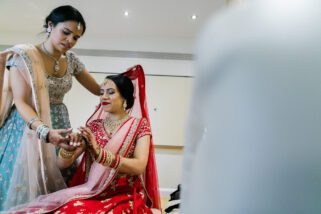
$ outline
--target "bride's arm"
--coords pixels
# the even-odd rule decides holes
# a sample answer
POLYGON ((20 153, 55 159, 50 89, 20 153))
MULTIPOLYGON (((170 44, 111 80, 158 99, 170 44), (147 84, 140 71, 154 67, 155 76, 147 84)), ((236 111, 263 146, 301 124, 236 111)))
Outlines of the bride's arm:
MULTIPOLYGON (((150 139, 150 135, 144 135, 137 140, 134 152, 134 158, 129 158, 121 157, 120 162, 116 167, 119 165, 119 172, 134 175, 140 175, 145 171, 149 155, 150 139)), ((80 130, 83 137, 87 140, 88 144, 91 148, 91 152, 92 152, 96 161, 106 166, 106 159, 107 153, 110 153, 110 151, 101 148, 97 143, 94 135, 89 128, 85 127, 81 127, 80 130), (105 158, 100 158, 99 154, 104 152, 105 158), (105 159, 102 162, 101 159, 105 159)), ((112 154, 112 163, 115 163, 116 155, 112 154)))
POLYGON ((120 161, 121 161, 119 169, 119 172, 134 175, 139 175, 143 173, 145 171, 148 160, 149 155, 150 139, 150 135, 145 135, 137 140, 136 145, 134 152, 134 157, 132 158, 126 158, 122 157, 120 161))

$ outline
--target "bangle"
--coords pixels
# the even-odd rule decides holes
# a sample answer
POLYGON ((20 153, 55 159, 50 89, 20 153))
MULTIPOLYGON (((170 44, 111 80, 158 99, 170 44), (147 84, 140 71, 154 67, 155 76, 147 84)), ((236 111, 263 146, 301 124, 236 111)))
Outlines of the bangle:
POLYGON ((102 148, 102 157, 101 164, 105 165, 105 161, 106 162, 108 155, 107 157, 108 153, 104 150, 102 148))
POLYGON ((120 155, 119 158, 118 165, 116 166, 115 167, 116 170, 119 170, 122 165, 122 158, 120 155))
POLYGON ((37 116, 35 117, 34 117, 30 120, 27 122, 27 128, 28 126, 31 131, 32 129, 32 127, 31 127, 34 122, 38 120, 41 121, 37 116))
POLYGON ((64 159, 68 159, 72 158, 73 154, 74 156, 75 151, 68 151, 62 148, 59 150, 59 157, 63 158, 64 159))
POLYGON ((113 155, 113 153, 109 151, 103 150, 105 149, 100 148, 98 157, 96 159, 97 162, 105 166, 110 166, 108 167, 114 168, 117 164, 118 166, 119 159, 118 161, 119 157, 117 154, 117 156, 113 155), (118 156, 118 160, 117 158, 118 156))
POLYGON ((109 151, 107 151, 107 159, 104 164, 104 165, 111 166, 111 165, 113 161, 113 154, 109 151))
POLYGON ((119 159, 119 155, 114 155, 114 156, 113 160, 112 160, 110 165, 108 165, 112 168, 116 168, 114 167, 116 166, 119 159))
POLYGON ((110 166, 110 167, 115 169, 118 170, 121 166, 122 165, 121 156, 117 154, 117 155, 114 156, 114 161, 113 162, 110 166))
POLYGON ((115 162, 114 166, 112 168, 116 169, 116 170, 120 168, 121 164, 121 158, 118 154, 115 158, 116 159, 115 162))
POLYGON ((50 130, 48 126, 44 124, 42 124, 38 126, 36 130, 36 133, 38 137, 41 141, 45 143, 49 143, 48 139, 47 141, 47 137, 48 135, 50 130))
MULTIPOLYGON (((96 156, 97 157, 96 160, 97 162, 100 162, 102 157, 102 151, 101 150, 103 150, 100 148, 98 152, 98 155, 96 156)), ((95 151, 94 151, 95 152, 95 151)), ((94 155, 95 155, 95 154, 94 155)), ((95 156, 94 156, 95 157, 95 156)))

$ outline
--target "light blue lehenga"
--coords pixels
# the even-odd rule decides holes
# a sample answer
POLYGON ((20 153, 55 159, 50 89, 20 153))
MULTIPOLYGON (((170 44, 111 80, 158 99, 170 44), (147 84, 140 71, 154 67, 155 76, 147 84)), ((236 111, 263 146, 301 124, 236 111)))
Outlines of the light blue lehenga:
MULTIPOLYGON (((15 106, 13 106, 8 117, 5 122, 3 127, 0 130, 0 189, 0 202, 4 201, 6 196, 6 192, 9 186, 9 182, 12 174, 14 164, 16 160, 17 149, 19 146, 20 140, 22 136, 25 124, 25 121, 21 117, 17 110, 16 110, 15 106)), ((0 204, 0 210, 2 210, 2 206, 0 204)))
MULTIPOLYGON (((8 200, 13 200, 7 195, 8 191, 11 187, 12 180, 12 176, 16 162, 16 160, 19 155, 20 140, 24 132, 26 124, 22 118, 14 105, 13 105, 8 116, 5 120, 4 123, 0 129, 0 211, 9 208, 10 204, 16 205, 17 204, 28 202, 28 199, 23 198, 23 194, 19 194, 20 199, 15 198, 13 202, 8 202, 8 200)), ((66 107, 63 103, 63 96, 71 89, 72 83, 72 76, 78 74, 84 70, 84 66, 73 52, 66 52, 67 64, 67 69, 66 73, 63 77, 59 78, 47 75, 48 88, 50 104, 50 108, 51 124, 53 129, 71 128, 68 112, 66 107)), ((15 66, 19 66, 19 59, 21 62, 22 57, 16 55, 7 61, 7 67, 15 66)), ((66 183, 71 178, 73 171, 77 167, 73 166, 66 170, 62 171, 66 183)))

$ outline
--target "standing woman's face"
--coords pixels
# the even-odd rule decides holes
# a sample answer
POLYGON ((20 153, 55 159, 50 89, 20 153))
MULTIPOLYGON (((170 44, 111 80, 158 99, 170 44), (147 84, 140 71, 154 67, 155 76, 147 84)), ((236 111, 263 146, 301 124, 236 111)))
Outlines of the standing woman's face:
POLYGON ((54 28, 52 24, 53 23, 48 23, 50 27, 51 26, 52 26, 52 30, 50 34, 49 39, 51 42, 54 49, 62 53, 64 53, 73 47, 74 47, 78 40, 82 35, 83 31, 83 27, 80 23, 80 29, 78 26, 78 22, 74 21, 64 21, 66 22, 62 22, 58 23, 54 28))

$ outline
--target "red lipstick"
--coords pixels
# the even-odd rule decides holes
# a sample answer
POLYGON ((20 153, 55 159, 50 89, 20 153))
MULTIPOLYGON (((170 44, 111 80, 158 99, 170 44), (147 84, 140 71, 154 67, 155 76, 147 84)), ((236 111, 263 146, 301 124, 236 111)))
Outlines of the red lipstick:
POLYGON ((101 104, 104 106, 110 104, 109 102, 102 102, 101 104))

